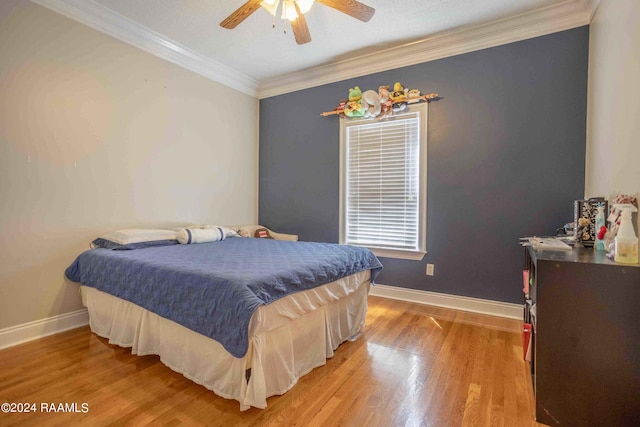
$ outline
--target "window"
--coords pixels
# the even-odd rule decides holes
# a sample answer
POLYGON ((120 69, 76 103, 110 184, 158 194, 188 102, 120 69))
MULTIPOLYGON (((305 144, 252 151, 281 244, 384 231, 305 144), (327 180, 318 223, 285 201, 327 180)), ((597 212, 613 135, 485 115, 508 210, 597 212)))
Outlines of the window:
POLYGON ((427 103, 413 105, 404 112, 382 120, 341 120, 340 217, 340 243, 367 246, 378 256, 421 260, 426 252, 426 203, 427 103))

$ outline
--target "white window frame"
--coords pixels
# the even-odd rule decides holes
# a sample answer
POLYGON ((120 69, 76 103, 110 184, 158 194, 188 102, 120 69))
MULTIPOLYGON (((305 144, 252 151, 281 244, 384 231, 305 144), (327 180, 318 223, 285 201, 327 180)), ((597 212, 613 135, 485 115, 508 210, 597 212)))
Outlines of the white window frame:
MULTIPOLYGON (((428 102, 411 105, 403 112, 394 114, 390 119, 399 120, 408 115, 417 115, 419 119, 419 160, 418 195, 419 199, 418 206, 418 247, 414 250, 398 249, 370 246, 366 246, 376 255, 382 257, 416 260, 422 260, 426 252, 427 200, 427 142, 428 102)), ((372 123, 380 119, 340 119, 340 219, 339 244, 353 244, 346 241, 346 234, 347 221, 346 212, 347 196, 346 192, 347 178, 347 128, 372 123)))

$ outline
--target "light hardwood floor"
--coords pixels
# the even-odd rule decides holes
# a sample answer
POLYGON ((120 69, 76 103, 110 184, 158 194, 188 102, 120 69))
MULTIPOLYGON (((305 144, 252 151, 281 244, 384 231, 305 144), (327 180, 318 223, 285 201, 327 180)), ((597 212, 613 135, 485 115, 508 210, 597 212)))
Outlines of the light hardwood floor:
POLYGON ((533 421, 534 405, 531 381, 526 363, 522 359, 521 322, 370 296, 366 326, 358 340, 340 345, 334 357, 299 380, 298 384, 285 395, 268 398, 268 409, 240 412, 238 402, 221 398, 164 366, 157 356, 132 356, 129 349, 111 345, 84 327, 0 351, 0 402, 36 403, 38 413, 0 413, 0 426, 21 425, 31 426, 66 425, 147 425, 297 426, 543 426, 533 421), (77 413, 42 413, 41 403, 77 403, 77 413), (88 411, 82 413, 84 402, 88 411))

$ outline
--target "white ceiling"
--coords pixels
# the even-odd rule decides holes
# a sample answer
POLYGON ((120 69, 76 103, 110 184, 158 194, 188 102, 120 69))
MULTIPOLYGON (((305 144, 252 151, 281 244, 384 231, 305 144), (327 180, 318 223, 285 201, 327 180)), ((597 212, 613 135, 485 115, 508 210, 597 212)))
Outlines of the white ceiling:
POLYGON ((377 10, 369 23, 363 23, 318 2, 305 16, 313 41, 297 46, 290 28, 283 34, 283 21, 276 19, 276 28, 271 28, 275 19, 262 7, 231 31, 223 28, 218 24, 247 0, 32 0, 37 3, 159 55, 154 49, 170 50, 170 60, 207 76, 252 95, 262 97, 346 78, 351 73, 355 76, 445 56, 587 24, 600 0, 361 0, 377 10), (396 62, 387 64, 386 57, 396 62), (116 34, 125 31, 130 35, 116 34), (154 43, 162 46, 147 46, 154 43))

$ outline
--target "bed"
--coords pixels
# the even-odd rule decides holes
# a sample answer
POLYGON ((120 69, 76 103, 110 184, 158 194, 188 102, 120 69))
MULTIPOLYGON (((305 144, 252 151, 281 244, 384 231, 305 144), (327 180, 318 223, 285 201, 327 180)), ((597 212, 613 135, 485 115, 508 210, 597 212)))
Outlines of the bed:
POLYGON ((365 322, 369 287, 383 266, 367 248, 323 243, 282 241, 267 239, 235 237, 200 244, 158 244, 132 250, 92 249, 82 253, 66 271, 68 279, 79 283, 83 304, 88 308, 91 331, 108 339, 110 343, 132 348, 132 353, 140 355, 157 354, 164 364, 222 397, 237 400, 242 411, 251 407, 266 408, 267 397, 283 394, 294 386, 299 378, 326 361, 340 344, 357 336, 365 322))

